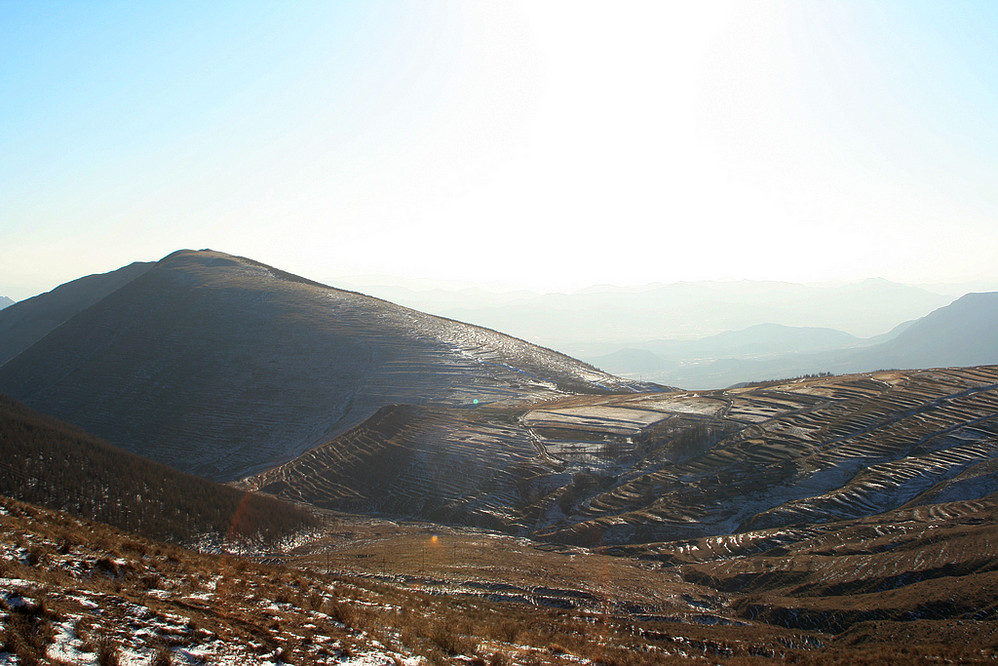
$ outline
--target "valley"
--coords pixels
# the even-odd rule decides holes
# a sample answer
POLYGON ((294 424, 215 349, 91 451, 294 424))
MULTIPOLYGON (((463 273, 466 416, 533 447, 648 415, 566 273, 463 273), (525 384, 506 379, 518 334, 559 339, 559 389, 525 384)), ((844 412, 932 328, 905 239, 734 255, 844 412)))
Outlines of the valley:
MULTIPOLYGON (((83 279, 0 311, 0 349, 11 356, 0 368, 0 471, 0 664, 452 664, 865 663, 988 662, 998 658, 998 366, 973 364, 811 375, 695 391, 617 377, 557 352, 499 333, 309 281, 248 259, 210 251, 181 251, 158 261, 83 279)), ((887 343, 894 349, 917 349, 916 340, 949 340, 955 350, 988 321, 988 299, 975 298, 910 325, 887 343), (968 308, 977 318, 951 316, 968 308)))

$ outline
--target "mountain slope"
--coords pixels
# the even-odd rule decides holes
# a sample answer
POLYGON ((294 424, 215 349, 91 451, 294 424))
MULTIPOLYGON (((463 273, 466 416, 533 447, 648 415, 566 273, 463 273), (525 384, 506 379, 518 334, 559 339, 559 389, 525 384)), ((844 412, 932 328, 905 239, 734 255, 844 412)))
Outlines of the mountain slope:
POLYGON ((14 304, 14 301, 8 297, 4 296, 0 296, 0 310, 5 309, 10 306, 14 304))
POLYGON ((281 466, 246 480, 247 487, 323 507, 490 527, 552 541, 587 546, 673 541, 869 517, 908 506, 979 499, 998 491, 998 366, 823 377, 719 391, 570 397, 526 406, 454 411, 434 406, 387 409, 354 429, 281 466))
POLYGON ((222 541, 226 539, 260 539, 269 544, 315 524, 315 520, 301 509, 268 497, 248 494, 184 473, 116 448, 74 427, 38 413, 6 396, 0 395, 0 494, 96 520, 152 538, 186 544, 222 541))
POLYGON ((936 367, 998 363, 998 292, 968 294, 912 323, 893 339, 876 346, 855 353, 850 362, 852 366, 875 363, 878 367, 936 367))
POLYGON ((112 292, 139 276, 152 267, 151 263, 136 262, 111 272, 87 276, 62 285, 50 291, 3 308, 0 314, 0 365, 12 358, 74 315, 91 306, 112 292))
POLYGON ((568 357, 493 331, 431 316, 359 294, 332 289, 246 259, 209 251, 176 252, 57 328, 0 368, 0 389, 46 413, 81 426, 119 446, 188 471, 219 480, 231 480, 285 461, 361 422, 385 405, 432 403, 454 406, 528 401, 570 393, 602 393, 631 389, 631 384, 568 357))

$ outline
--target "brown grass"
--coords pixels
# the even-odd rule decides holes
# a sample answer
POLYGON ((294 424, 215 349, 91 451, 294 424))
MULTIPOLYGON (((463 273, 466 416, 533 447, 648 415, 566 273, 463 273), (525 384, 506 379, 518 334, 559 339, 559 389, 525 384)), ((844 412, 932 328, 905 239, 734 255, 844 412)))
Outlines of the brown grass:
POLYGON ((890 654, 894 663, 917 663, 927 657, 970 663, 989 658, 997 635, 995 622, 939 621, 860 623, 841 635, 756 623, 745 626, 702 626, 694 623, 639 620, 628 613, 627 602, 668 615, 685 606, 681 594, 702 598, 710 591, 682 580, 675 571, 644 567, 627 560, 571 550, 570 556, 510 539, 490 540, 483 549, 480 534, 464 536, 440 528, 440 541, 449 543, 420 575, 399 575, 414 560, 403 546, 422 540, 421 527, 398 526, 392 535, 382 523, 358 527, 352 539, 380 552, 385 549, 371 538, 376 530, 391 540, 395 561, 351 556, 364 549, 345 540, 326 574, 326 559, 305 557, 291 565, 266 565, 235 557, 201 554, 118 533, 111 529, 0 499, 11 515, 0 517, 0 541, 38 552, 34 565, 0 556, 0 576, 32 581, 31 597, 42 601, 34 612, 10 613, 3 627, 3 642, 26 663, 38 663, 52 637, 52 621, 82 615, 75 632, 101 663, 114 663, 118 649, 132 636, 130 603, 147 607, 161 629, 144 647, 149 662, 161 666, 173 662, 171 649, 219 639, 228 644, 258 647, 245 654, 248 662, 278 657, 295 664, 326 663, 369 650, 374 639, 398 657, 420 655, 429 663, 520 664, 569 664, 584 660, 619 666, 682 663, 874 663, 890 654), (503 583, 502 592, 541 600, 563 589, 577 606, 561 608, 488 598, 491 583, 503 583), (100 603, 99 614, 71 599, 83 595, 100 603), (467 587, 469 580, 487 587, 467 587), (71 544, 64 554, 59 543, 71 544))

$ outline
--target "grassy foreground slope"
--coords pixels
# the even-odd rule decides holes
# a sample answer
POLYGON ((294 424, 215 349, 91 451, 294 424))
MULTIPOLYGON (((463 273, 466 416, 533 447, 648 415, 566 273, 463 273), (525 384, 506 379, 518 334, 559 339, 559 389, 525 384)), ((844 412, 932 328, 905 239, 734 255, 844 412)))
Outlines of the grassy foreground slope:
POLYGON ((990 663, 995 657, 996 622, 969 616, 856 622, 844 631, 778 625, 781 615, 762 608, 765 592, 750 599, 746 593, 722 592, 684 580, 676 571, 578 549, 556 552, 525 540, 478 532, 432 531, 428 527, 346 519, 332 524, 329 539, 317 541, 283 563, 260 564, 244 558, 193 553, 0 496, 0 660, 15 654, 19 663, 91 663, 214 664, 350 664, 372 666, 435 664, 576 664, 612 666, 667 664, 761 664, 777 660, 801 664, 857 664, 990 663))

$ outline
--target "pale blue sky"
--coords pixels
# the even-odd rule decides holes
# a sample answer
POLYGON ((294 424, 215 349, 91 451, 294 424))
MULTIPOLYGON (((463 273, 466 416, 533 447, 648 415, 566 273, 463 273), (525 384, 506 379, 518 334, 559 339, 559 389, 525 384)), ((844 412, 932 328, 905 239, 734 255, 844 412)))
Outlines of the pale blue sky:
POLYGON ((364 273, 554 289, 734 277, 804 281, 843 280, 877 276, 908 282, 998 280, 998 3, 982 2, 350 2, 0 2, 0 294, 22 299, 78 276, 164 256, 175 249, 209 247, 258 259, 327 283, 364 273))

